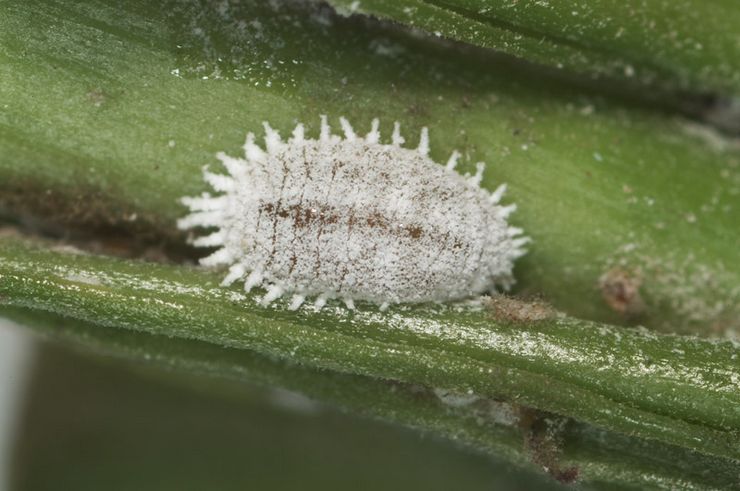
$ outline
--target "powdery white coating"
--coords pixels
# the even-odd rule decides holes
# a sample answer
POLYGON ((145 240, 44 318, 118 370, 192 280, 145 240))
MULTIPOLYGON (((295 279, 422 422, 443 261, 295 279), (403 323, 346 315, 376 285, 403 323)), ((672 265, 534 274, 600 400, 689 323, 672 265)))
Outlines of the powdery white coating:
POLYGON ((256 145, 254 134, 249 133, 244 147, 246 158, 234 158, 219 152, 218 157, 228 171, 228 176, 204 171, 204 178, 221 195, 182 198, 193 213, 178 221, 179 228, 216 227, 216 232, 193 240, 196 246, 221 248, 200 262, 206 266, 229 265, 223 286, 244 279, 246 291, 261 284, 268 290, 262 301, 265 306, 286 293, 294 294, 289 307, 297 310, 307 297, 317 295, 316 306, 321 308, 329 298, 342 298, 350 309, 356 299, 380 304, 384 310, 391 303, 453 300, 473 296, 500 286, 507 288, 513 283, 512 263, 525 252, 522 247, 529 239, 521 236, 521 230, 506 224, 516 205, 502 206, 498 204, 505 191, 505 184, 492 193, 479 187, 484 165, 479 163, 474 176, 462 176, 453 170, 461 154, 455 151, 445 167, 430 160, 428 130, 423 128, 418 149, 404 149, 399 124, 395 123, 390 145, 380 142, 379 121, 373 119, 371 132, 360 138, 345 118, 339 118, 345 137, 334 136, 323 115, 319 140, 305 138, 301 123, 286 142, 265 122, 265 150, 256 145))

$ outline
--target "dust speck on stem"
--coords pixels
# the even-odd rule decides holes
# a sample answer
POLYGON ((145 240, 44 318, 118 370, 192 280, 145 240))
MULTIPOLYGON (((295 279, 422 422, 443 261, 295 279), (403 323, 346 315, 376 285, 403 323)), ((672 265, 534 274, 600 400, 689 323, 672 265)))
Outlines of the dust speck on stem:
POLYGON ((523 300, 500 294, 489 297, 485 302, 486 307, 490 313, 497 321, 509 323, 518 323, 525 324, 542 321, 554 318, 558 316, 558 312, 548 303, 540 299, 523 300))
POLYGON ((642 284, 642 278, 639 271, 631 271, 620 267, 616 267, 609 270, 599 278, 599 287, 602 297, 609 307, 616 312, 626 317, 635 317, 645 312, 645 304, 640 294, 640 288, 642 284))

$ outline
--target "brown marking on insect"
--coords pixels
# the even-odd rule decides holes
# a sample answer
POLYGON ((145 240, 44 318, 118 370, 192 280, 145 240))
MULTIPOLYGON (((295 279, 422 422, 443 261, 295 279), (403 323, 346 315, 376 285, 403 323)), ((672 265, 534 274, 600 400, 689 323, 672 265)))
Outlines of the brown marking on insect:
POLYGON ((377 212, 374 212, 367 217, 365 221, 368 226, 372 228, 380 228, 385 229, 388 227, 387 222, 384 216, 377 212))
POLYGON ((410 237, 414 239, 419 239, 422 235, 423 230, 418 226, 412 226, 414 225, 407 227, 407 231, 410 237))
MULTIPOLYGON (((301 229, 316 224, 322 226, 335 224, 339 222, 342 217, 341 213, 329 207, 292 205, 287 207, 280 208, 276 205, 271 203, 264 203, 259 209, 274 217, 285 219, 292 216, 294 228, 301 229)), ((353 209, 347 216, 348 231, 360 222, 364 222, 368 227, 382 229, 401 237, 407 236, 413 239, 419 239, 425 234, 422 227, 415 225, 391 227, 389 219, 380 212, 372 212, 363 219, 358 217, 353 209)), ((457 249, 463 248, 463 243, 456 237, 452 246, 457 249)), ((445 234, 445 241, 449 235, 445 234)))

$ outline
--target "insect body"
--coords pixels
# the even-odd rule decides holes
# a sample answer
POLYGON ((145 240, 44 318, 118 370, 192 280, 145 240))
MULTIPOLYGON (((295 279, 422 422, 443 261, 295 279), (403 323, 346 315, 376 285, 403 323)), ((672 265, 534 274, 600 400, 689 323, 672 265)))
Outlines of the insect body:
POLYGON ((507 289, 512 282, 513 261, 525 253, 522 247, 528 240, 519 229, 508 225, 507 218, 516 205, 499 206, 505 184, 492 193, 480 187, 483 165, 479 162, 475 176, 462 176, 453 170, 460 155, 455 151, 445 167, 428 158, 429 142, 427 129, 423 129, 418 149, 406 149, 396 122, 390 145, 381 143, 378 120, 373 120, 371 132, 359 137, 345 119, 340 117, 344 138, 333 135, 323 115, 319 140, 305 138, 301 123, 286 142, 265 122, 265 150, 257 146, 251 132, 245 144, 245 159, 218 154, 229 175, 220 175, 204 170, 204 178, 220 195, 182 198, 192 213, 178 222, 179 228, 216 227, 216 232, 193 240, 196 246, 221 248, 201 261, 204 266, 229 265, 224 286, 245 278, 246 291, 261 284, 268 289, 261 302, 266 305, 288 292, 293 295, 289 308, 297 310, 308 296, 317 296, 315 304, 320 309, 329 298, 342 298, 350 309, 356 299, 377 303, 384 309, 391 303, 453 300, 476 295, 501 285, 507 289))

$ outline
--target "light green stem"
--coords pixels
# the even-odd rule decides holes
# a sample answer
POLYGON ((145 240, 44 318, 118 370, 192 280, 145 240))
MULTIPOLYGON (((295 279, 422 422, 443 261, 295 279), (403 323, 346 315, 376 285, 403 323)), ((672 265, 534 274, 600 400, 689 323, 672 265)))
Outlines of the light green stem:
POLYGON ((0 248, 0 298, 4 304, 39 309, 109 327, 120 327, 247 350, 319 368, 499 398, 572 417, 604 428, 656 440, 723 457, 740 459, 740 374, 737 363, 738 351, 735 345, 606 326, 562 317, 526 325, 506 325, 494 320, 487 311, 468 307, 422 306, 412 309, 398 307, 381 314, 372 306, 361 306, 356 313, 335 305, 318 312, 263 308, 252 298, 232 289, 219 288, 217 276, 190 269, 52 252, 4 238, 0 248))

